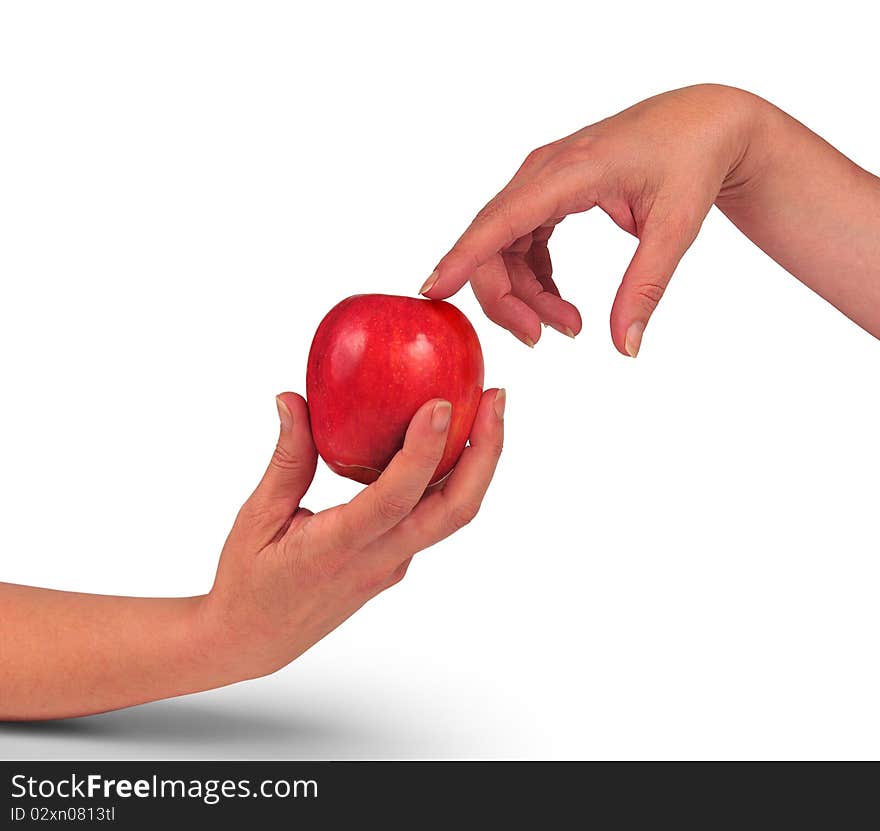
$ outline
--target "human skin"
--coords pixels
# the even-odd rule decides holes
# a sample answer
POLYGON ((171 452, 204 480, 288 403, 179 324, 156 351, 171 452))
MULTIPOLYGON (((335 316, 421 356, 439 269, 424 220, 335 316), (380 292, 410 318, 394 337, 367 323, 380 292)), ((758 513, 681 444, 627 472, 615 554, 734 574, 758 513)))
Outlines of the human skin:
POLYGON ((292 392, 278 396, 280 435, 272 460, 258 487, 240 510, 224 547, 212 589, 208 595, 186 598, 130 598, 73 593, 0 583, 0 720, 30 720, 80 716, 213 688, 273 673, 296 658, 378 593, 401 581, 414 554, 460 529, 476 515, 495 469, 503 443, 504 390, 490 389, 483 394, 466 450, 443 486, 425 492, 444 451, 451 413, 449 401, 429 401, 414 415, 401 450, 378 479, 348 503, 314 514, 299 505, 314 476, 317 459, 305 400, 292 392))
POLYGON ((540 339, 542 322, 573 337, 582 329, 578 309, 561 298, 553 278, 547 240, 563 217, 599 206, 621 228, 640 239, 638 247, 624 274, 611 311, 611 338, 622 355, 637 356, 646 326, 680 260, 694 240, 714 203, 745 235, 793 275, 873 335, 880 338, 880 181, 790 116, 760 97, 732 87, 705 84, 664 93, 530 153, 509 184, 482 209, 420 290, 433 299, 447 298, 469 281, 486 315, 531 347, 540 339))

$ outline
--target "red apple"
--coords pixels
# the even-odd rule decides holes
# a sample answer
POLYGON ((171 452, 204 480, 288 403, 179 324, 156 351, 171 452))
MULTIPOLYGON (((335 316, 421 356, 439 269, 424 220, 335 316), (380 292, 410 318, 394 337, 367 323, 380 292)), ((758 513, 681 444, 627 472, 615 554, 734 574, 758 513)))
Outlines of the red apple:
POLYGON ((482 394, 484 368, 481 347, 472 325, 456 307, 446 302, 377 294, 356 295, 337 304, 320 323, 310 349, 307 368, 307 394, 313 437, 322 459, 337 473, 367 485, 376 479, 402 445, 407 427, 416 410, 433 398, 447 399, 453 407, 445 452, 431 483, 441 480, 453 469, 466 444, 482 394))

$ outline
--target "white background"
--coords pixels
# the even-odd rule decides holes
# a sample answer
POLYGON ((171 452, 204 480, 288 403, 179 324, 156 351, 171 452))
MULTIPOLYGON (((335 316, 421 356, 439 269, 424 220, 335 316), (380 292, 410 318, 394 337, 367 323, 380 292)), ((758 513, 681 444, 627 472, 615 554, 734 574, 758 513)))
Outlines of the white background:
MULTIPOLYGON (((206 592, 230 522, 267 462, 276 434, 275 393, 304 388, 306 354, 315 326, 329 307, 354 292, 414 293, 475 211, 505 183, 528 150, 666 89, 709 80, 748 88, 779 104, 869 169, 880 170, 876 27, 867 3, 710 3, 444 3, 4 3, 0 12, 0 413, 0 580, 103 593, 181 595, 206 592)), ((89 719, 0 729, 0 756, 25 758, 475 758, 876 758, 880 746, 877 494, 880 345, 760 253, 715 210, 675 278, 634 362, 614 352, 608 332, 609 305, 636 242, 596 211, 564 222, 552 241, 558 284, 583 311, 584 332, 574 343, 548 329, 533 352, 487 322, 467 289, 454 298, 481 334, 489 384, 508 386, 508 447, 480 517, 468 529, 418 557, 404 583, 376 600, 290 667, 262 681, 89 719)), ((321 468, 306 503, 315 510, 351 497, 357 486, 321 468)))

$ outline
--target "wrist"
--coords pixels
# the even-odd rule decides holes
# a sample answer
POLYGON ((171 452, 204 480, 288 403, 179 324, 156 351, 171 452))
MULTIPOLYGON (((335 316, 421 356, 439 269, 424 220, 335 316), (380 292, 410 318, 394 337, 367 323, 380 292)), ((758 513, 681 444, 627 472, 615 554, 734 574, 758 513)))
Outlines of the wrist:
POLYGON ((710 85, 722 101, 727 117, 725 133, 728 139, 726 149, 726 172, 715 203, 720 207, 744 199, 758 187, 765 172, 770 166, 770 160, 773 107, 767 101, 747 91, 732 87, 710 85))
POLYGON ((204 688, 214 688, 238 682, 256 676, 245 668, 242 651, 230 634, 223 608, 213 592, 209 594, 191 598, 192 603, 188 624, 190 636, 190 659, 202 678, 204 688))
POLYGON ((197 598, 192 621, 193 643, 197 659, 211 676, 215 687, 261 677, 276 671, 287 662, 277 659, 260 628, 239 625, 242 615, 236 612, 236 603, 215 587, 210 593, 197 598))

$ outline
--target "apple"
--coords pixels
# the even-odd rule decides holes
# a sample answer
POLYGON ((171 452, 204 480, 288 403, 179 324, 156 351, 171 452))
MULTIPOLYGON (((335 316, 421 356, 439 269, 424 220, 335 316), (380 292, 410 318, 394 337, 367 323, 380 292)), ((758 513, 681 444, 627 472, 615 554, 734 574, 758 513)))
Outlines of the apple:
POLYGON ((334 307, 322 320, 314 337, 308 358, 306 387, 313 437, 320 456, 334 472, 365 484, 375 481, 402 445, 408 425, 415 412, 430 399, 441 398, 452 403, 452 413, 445 451, 431 484, 441 481, 453 469, 467 442, 482 394, 484 367, 480 343, 470 322, 456 307, 444 301, 366 293, 347 298, 334 307))

